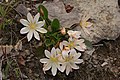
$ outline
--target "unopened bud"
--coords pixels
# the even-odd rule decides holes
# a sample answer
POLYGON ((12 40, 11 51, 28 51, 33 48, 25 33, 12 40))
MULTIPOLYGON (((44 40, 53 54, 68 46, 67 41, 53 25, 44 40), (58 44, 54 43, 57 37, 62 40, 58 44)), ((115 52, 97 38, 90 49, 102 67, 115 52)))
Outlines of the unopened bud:
POLYGON ((44 16, 44 12, 42 8, 40 8, 40 13, 43 17, 44 16))
POLYGON ((66 31, 64 27, 61 29, 61 32, 64 36, 66 33, 66 31))

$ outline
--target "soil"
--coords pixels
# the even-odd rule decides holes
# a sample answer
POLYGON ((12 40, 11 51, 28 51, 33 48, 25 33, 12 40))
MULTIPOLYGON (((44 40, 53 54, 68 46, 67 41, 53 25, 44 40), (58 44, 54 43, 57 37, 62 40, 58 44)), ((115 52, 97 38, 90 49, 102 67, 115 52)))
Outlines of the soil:
MULTIPOLYGON (((27 40, 24 40, 23 43, 23 50, 18 52, 12 51, 12 53, 11 54, 7 56, 10 63, 11 60, 13 62, 11 63, 7 73, 7 79, 14 80, 120 80, 120 38, 119 36, 116 40, 106 41, 108 40, 103 40, 98 43, 93 45, 95 49, 95 51, 92 55, 82 56, 85 62, 79 65, 80 69, 79 70, 75 70, 68 75, 68 76, 63 73, 58 72, 58 73, 54 78, 52 75, 50 71, 47 71, 45 75, 44 72, 42 70, 43 65, 39 62, 39 59, 43 57, 44 55, 43 53, 39 52, 40 47, 39 49, 38 47, 36 51, 36 47, 33 46, 39 43, 32 44, 32 41, 31 43, 27 43, 27 40), (18 76, 15 72, 15 69, 19 69, 21 71, 19 72, 18 70, 18 74, 18 76), (102 64, 105 62, 107 62, 107 64, 102 66, 102 64), (14 57, 11 57, 11 55, 14 55, 14 57), (19 74, 23 74, 21 75, 19 75, 19 74), (23 62, 24 64, 21 63, 23 62)), ((12 39, 5 36, 9 36, 9 34, 8 34, 10 31, 7 33, 5 31, 1 31, 1 35, 3 39, 2 43, 6 44, 12 39), (6 39, 8 40, 5 40, 6 39)), ((7 66, 6 60, 7 59, 3 60, 3 64, 2 68, 3 72, 5 70, 7 66)), ((23 36, 24 35, 21 35, 17 34, 19 38, 23 36)), ((15 44, 16 41, 12 42, 15 44)), ((15 38, 16 40, 16 37, 12 37, 15 38)), ((10 29, 8 28, 7 28, 8 30, 10 29)), ((16 34, 18 32, 17 30, 16 34)), ((34 40, 33 41, 34 43, 34 40)))

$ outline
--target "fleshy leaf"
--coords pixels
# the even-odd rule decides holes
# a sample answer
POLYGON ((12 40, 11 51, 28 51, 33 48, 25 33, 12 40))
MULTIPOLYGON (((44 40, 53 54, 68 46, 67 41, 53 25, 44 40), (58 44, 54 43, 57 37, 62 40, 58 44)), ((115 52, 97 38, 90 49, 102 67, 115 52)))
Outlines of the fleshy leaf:
POLYGON ((60 23, 58 19, 54 19, 51 24, 51 28, 54 33, 56 31, 59 30, 60 26, 60 23))
POLYGON ((56 43, 55 42, 54 40, 46 39, 45 41, 45 45, 48 47, 56 43))
POLYGON ((44 19, 48 19, 48 12, 46 8, 42 5, 39 5, 38 10, 39 13, 40 11, 40 14, 44 19))

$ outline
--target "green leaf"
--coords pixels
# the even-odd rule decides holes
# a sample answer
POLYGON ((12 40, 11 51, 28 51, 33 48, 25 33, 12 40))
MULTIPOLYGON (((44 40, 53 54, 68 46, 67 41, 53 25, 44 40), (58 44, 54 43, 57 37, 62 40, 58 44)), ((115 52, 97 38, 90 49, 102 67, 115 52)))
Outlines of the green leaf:
POLYGON ((12 59, 12 61, 8 61, 4 71, 4 76, 5 74, 4 79, 7 80, 7 75, 8 77, 10 67, 13 61, 12 59))
POLYGON ((46 47, 48 47, 55 44, 55 41, 54 40, 46 39, 45 42, 46 47))
POLYGON ((15 68, 14 70, 17 77, 21 76, 20 75, 20 73, 19 68, 15 68))
POLYGON ((41 15, 44 19, 48 19, 48 12, 46 8, 42 5, 39 5, 38 9, 38 13, 39 11, 41 15))
POLYGON ((47 47, 51 45, 51 43, 50 39, 46 39, 45 42, 45 44, 47 47))
POLYGON ((85 40, 85 44, 87 47, 87 49, 93 49, 92 43, 88 40, 85 40))
POLYGON ((54 19, 51 24, 51 28, 54 33, 56 31, 59 30, 60 26, 60 23, 58 19, 54 19))

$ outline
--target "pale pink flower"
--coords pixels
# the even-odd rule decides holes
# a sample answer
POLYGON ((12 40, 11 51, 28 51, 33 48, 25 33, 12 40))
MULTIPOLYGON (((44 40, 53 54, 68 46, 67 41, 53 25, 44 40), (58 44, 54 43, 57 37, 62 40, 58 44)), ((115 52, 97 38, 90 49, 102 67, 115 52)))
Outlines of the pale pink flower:
POLYGON ((81 55, 81 53, 77 53, 73 48, 70 52, 70 53, 61 54, 63 55, 63 58, 64 62, 62 63, 61 70, 63 73, 66 69, 66 75, 68 75, 72 70, 73 69, 80 69, 78 68, 80 67, 75 64, 79 64, 83 62, 83 59, 79 59, 81 55))
POLYGON ((85 42, 84 44, 84 39, 79 39, 69 38, 69 40, 67 41, 62 41, 59 46, 60 46, 60 49, 66 51, 70 51, 72 49, 77 49, 79 51, 85 51, 86 47, 85 42))
POLYGON ((82 32, 78 31, 68 30, 68 32, 67 32, 70 37, 76 38, 80 38, 81 36, 80 37, 81 33, 82 32))

